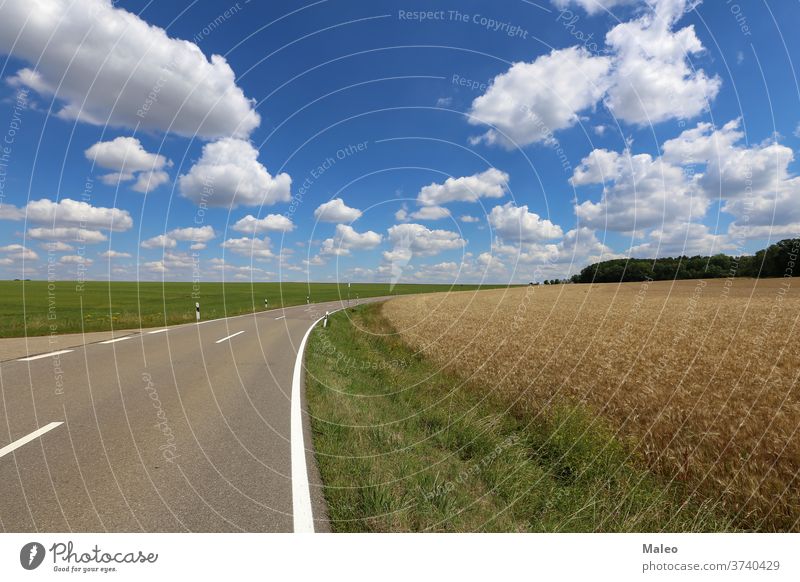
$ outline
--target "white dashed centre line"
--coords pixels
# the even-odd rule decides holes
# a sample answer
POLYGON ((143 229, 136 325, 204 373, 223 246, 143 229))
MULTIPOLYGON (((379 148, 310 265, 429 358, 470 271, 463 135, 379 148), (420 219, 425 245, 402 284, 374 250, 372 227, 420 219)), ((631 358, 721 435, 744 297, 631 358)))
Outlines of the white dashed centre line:
POLYGON ((246 332, 243 330, 230 335, 221 339, 220 339, 214 342, 218 344, 237 336, 246 332))
POLYGON ((135 336, 123 336, 125 337, 116 338, 100 342, 102 344, 110 344, 130 339, 135 336))
POLYGON ((64 422, 52 422, 47 425, 7 445, 0 450, 0 458, 12 452, 22 446, 61 425, 64 422))
POLYGON ((45 358, 56 356, 72 352, 74 350, 68 349, 63 350, 32 356, 21 358, 17 361, 32 361, 45 358))

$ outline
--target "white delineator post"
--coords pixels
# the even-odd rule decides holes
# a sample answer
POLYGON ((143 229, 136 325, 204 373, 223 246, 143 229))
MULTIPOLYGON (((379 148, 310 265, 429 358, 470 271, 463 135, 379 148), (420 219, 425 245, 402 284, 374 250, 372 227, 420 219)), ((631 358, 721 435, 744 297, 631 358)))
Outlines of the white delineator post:
POLYGON ((268 309, 268 299, 266 298, 265 297, 264 302, 265 309, 268 309))
POLYGON ((326 328, 328 323, 328 319, 329 313, 330 312, 326 311, 323 321, 323 328, 326 328))
POLYGON ((196 320, 199 324, 200 320, 200 306, 199 302, 196 302, 196 320))

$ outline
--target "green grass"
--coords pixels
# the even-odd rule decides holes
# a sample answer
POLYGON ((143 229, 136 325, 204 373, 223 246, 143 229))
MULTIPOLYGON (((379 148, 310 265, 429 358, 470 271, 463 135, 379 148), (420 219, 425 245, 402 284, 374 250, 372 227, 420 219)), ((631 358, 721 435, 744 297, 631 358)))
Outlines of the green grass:
POLYGON ((333 531, 357 532, 420 531, 584 532, 609 531, 730 531, 730 522, 719 517, 716 509, 686 501, 684 492, 629 464, 624 445, 605 429, 587 429, 591 419, 578 408, 546 410, 534 419, 515 416, 489 397, 487 387, 473 385, 439 371, 398 339, 377 305, 367 305, 333 315, 328 329, 317 328, 312 334, 307 352, 306 388, 316 451, 333 531))
MULTIPOLYGON (((264 310, 264 298, 269 299, 269 308, 275 308, 304 304, 309 293, 313 303, 348 298, 348 285, 331 283, 200 283, 195 286, 190 282, 87 282, 61 281, 50 284, 46 281, 0 281, 0 337, 17 337, 79 332, 85 332, 160 326, 195 321, 195 302, 200 301, 203 320, 264 310)), ((392 294, 401 294, 474 289, 479 286, 455 285, 419 285, 401 284, 394 287, 392 294)), ((388 284, 352 284, 349 296, 364 298, 391 294, 388 284)))

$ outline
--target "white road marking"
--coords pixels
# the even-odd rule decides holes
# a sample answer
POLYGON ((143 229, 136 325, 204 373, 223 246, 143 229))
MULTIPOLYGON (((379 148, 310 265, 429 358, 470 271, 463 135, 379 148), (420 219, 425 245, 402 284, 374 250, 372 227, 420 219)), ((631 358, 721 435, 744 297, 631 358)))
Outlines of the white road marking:
POLYGON ((56 356, 74 351, 70 349, 64 349, 66 350, 61 350, 53 352, 32 356, 27 357, 18 359, 18 361, 25 361, 25 362, 56 356))
POLYGON ((100 342, 98 343, 103 344, 110 344, 130 339, 135 336, 123 336, 125 337, 116 338, 100 342))
POLYGON ((168 331, 168 328, 163 328, 165 329, 160 329, 147 332, 149 334, 155 334, 162 333, 168 331))
POLYGON ((285 318, 286 317, 284 314, 283 316, 277 317, 276 316, 275 320, 280 320, 285 318))
POLYGON ((304 349, 311 331, 322 318, 318 318, 307 330, 299 346, 293 373, 290 412, 290 428, 291 472, 293 515, 293 529, 295 533, 314 533, 314 523, 307 469, 302 418, 301 391, 304 349))
POLYGON ((62 422, 52 422, 47 425, 19 439, 0 449, 0 458, 10 453, 20 447, 32 441, 64 423, 62 422))
POLYGON ((220 339, 214 342, 218 344, 237 336, 246 332, 243 330, 230 335, 224 338, 220 339))

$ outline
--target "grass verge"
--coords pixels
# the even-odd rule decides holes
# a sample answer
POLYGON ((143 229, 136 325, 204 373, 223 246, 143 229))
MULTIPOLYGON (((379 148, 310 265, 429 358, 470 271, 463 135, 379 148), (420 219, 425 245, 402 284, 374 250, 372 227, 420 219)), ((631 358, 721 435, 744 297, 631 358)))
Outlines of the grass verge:
POLYGON ((317 328, 311 336, 307 352, 306 388, 316 451, 333 530, 351 532, 425 531, 578 532, 611 531, 730 531, 730 524, 715 509, 687 499, 678 485, 667 486, 651 474, 628 464, 625 447, 604 429, 587 429, 591 419, 578 408, 549 410, 534 422, 516 416, 485 395, 490 392, 440 371, 399 340, 378 305, 366 305, 333 315, 328 328, 317 328))

